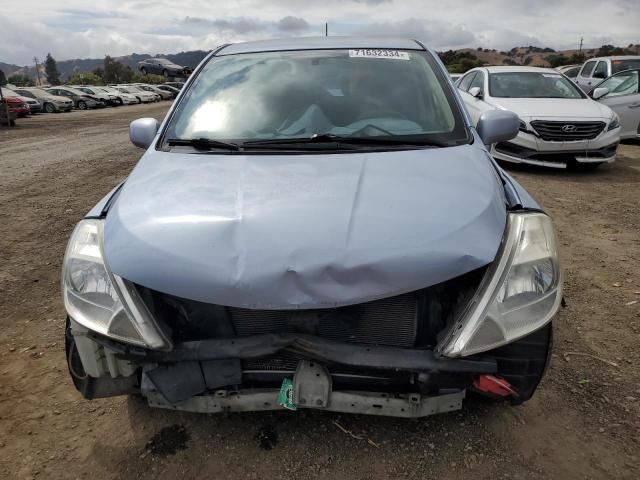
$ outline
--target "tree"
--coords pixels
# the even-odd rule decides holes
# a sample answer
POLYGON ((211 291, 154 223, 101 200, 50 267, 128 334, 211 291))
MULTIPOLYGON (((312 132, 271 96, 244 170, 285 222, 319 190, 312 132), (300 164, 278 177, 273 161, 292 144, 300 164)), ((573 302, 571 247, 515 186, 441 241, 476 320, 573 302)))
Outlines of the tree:
POLYGON ((104 60, 103 71, 103 79, 106 84, 117 83, 131 83, 134 73, 130 67, 116 60, 109 56, 106 56, 104 60))
POLYGON ((7 84, 7 80, 5 75, 3 71, 1 69, 0 71, 0 86, 4 86, 7 84))
POLYGON ((17 86, 33 86, 33 82, 31 78, 29 76, 21 74, 14 74, 10 76, 9 76, 7 80, 8 83, 13 84, 17 86))
POLYGON ((54 58, 48 52, 45 62, 45 73, 48 82, 52 85, 60 85, 59 73, 57 68, 57 64, 54 58))
POLYGON ((166 80, 164 76, 151 74, 144 75, 138 72, 134 72, 132 79, 132 83, 163 84, 166 80))
POLYGON ((100 85, 104 84, 102 77, 99 76, 92 72, 85 73, 76 73, 69 77, 66 83, 72 85, 78 84, 83 85, 100 85))

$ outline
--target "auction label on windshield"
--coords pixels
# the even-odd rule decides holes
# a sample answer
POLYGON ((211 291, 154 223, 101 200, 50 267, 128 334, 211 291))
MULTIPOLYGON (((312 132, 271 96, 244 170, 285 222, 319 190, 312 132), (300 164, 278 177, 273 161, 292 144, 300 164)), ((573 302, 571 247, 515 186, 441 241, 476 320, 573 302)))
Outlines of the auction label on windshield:
POLYGON ((376 58, 387 59, 406 60, 410 60, 409 53, 404 51, 393 50, 385 49, 349 49, 349 57, 364 58, 376 58))

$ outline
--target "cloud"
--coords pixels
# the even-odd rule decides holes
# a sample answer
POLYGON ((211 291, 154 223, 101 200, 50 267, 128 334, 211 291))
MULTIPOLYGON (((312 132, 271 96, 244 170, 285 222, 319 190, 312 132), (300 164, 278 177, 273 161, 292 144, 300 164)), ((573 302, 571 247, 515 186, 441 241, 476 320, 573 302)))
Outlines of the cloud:
POLYGON ((281 31, 288 32, 298 32, 310 29, 309 23, 305 20, 303 18, 291 16, 286 16, 279 20, 276 24, 276 28, 281 31))
POLYGON ((435 48, 452 47, 470 44, 476 40, 474 33, 468 30, 464 25, 454 24, 431 20, 407 19, 395 22, 384 22, 371 24, 362 26, 356 29, 356 34, 375 36, 389 36, 410 37, 424 42, 428 45, 435 48))
POLYGON ((372 5, 378 5, 384 3, 390 3, 394 0, 351 0, 354 2, 358 3, 362 3, 372 5))
POLYGON ((107 54, 118 56, 136 52, 152 54, 211 48, 223 43, 324 32, 324 24, 328 21, 330 34, 347 35, 389 35, 416 38, 437 49, 476 47, 504 49, 530 44, 557 49, 576 48, 583 36, 585 49, 596 48, 605 43, 624 45, 640 42, 636 9, 638 0, 555 0, 552 8, 535 0, 485 0, 481 2, 443 2, 439 0, 324 0, 320 3, 298 0, 246 0, 226 1, 182 0, 176 10, 176 3, 169 0, 111 0, 88 7, 86 0, 67 0, 60 2, 45 0, 29 0, 29 9, 19 2, 7 2, 0 11, 0 60, 11 63, 30 64, 34 56, 42 57, 49 49, 58 60, 86 57, 100 58, 107 54))
POLYGON ((203 28, 214 28, 220 30, 231 31, 236 33, 243 34, 262 31, 266 29, 266 25, 265 24, 255 20, 245 18, 229 19, 219 19, 211 20, 203 18, 186 16, 184 19, 183 23, 188 26, 193 26, 203 28))

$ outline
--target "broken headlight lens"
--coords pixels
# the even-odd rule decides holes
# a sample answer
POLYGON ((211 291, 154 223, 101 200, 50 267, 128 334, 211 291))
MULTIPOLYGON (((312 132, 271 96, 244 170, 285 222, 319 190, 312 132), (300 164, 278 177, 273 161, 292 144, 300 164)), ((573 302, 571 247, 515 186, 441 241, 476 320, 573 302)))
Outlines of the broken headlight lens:
POLYGON ((551 319, 558 309, 562 295, 561 276, 557 242, 551 219, 543 213, 515 213, 509 215, 507 232, 496 261, 487 273, 467 309, 450 331, 441 348, 443 354, 449 356, 464 356, 489 350, 516 340, 542 327, 551 319))
POLYGON ((63 265, 62 282, 63 298, 66 310, 71 318, 88 329, 119 340, 152 348, 162 348, 168 344, 156 327, 146 309, 132 286, 109 271, 104 261, 102 244, 103 232, 103 220, 86 219, 80 222, 76 227, 69 241, 63 265))

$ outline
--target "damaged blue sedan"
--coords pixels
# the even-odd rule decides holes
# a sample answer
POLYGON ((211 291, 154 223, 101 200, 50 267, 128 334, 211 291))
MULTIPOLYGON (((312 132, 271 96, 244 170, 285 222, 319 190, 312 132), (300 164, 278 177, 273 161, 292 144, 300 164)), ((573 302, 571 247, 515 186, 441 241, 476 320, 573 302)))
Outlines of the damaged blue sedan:
POLYGON ((517 115, 503 110, 486 111, 474 127, 438 56, 418 41, 399 39, 326 37, 263 41, 220 46, 193 73, 162 123, 146 118, 131 123, 130 140, 146 151, 125 182, 114 189, 79 222, 69 241, 62 273, 63 298, 68 320, 65 337, 69 370, 75 386, 87 399, 130 394, 145 396, 151 406, 207 413, 309 408, 352 413, 416 417, 459 409, 468 390, 520 403, 532 397, 549 361, 553 319, 562 297, 558 246, 552 222, 525 190, 493 161, 486 146, 515 137, 519 126, 517 115))

